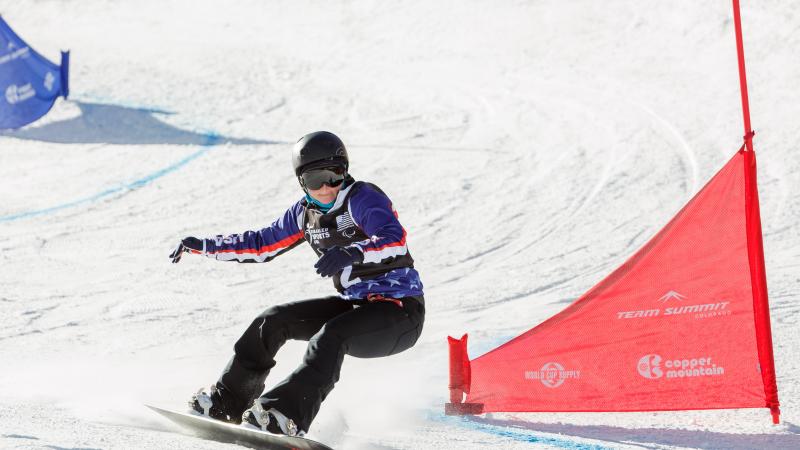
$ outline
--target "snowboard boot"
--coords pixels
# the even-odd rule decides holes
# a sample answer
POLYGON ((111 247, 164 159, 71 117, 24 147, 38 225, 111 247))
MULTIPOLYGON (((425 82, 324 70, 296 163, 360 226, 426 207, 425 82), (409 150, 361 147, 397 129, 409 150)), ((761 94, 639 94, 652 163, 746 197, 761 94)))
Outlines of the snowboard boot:
POLYGON ((299 430, 294 421, 272 407, 265 410, 260 401, 256 399, 253 406, 245 411, 242 416, 242 425, 248 427, 252 427, 275 434, 279 434, 289 436, 296 436, 301 437, 306 433, 302 430, 299 430))
POLYGON ((195 413, 214 419, 235 424, 239 424, 241 418, 238 414, 234 414, 217 387, 212 385, 209 389, 202 388, 192 395, 188 402, 190 409, 195 413))

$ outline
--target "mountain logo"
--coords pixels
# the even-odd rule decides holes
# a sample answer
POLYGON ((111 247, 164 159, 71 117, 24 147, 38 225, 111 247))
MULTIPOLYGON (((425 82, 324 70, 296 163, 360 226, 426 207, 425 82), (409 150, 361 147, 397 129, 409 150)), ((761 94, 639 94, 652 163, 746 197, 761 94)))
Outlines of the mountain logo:
POLYGON ((649 354, 640 358, 640 359, 637 365, 637 370, 641 376, 650 379, 657 379, 662 377, 663 373, 661 369, 661 356, 656 354, 649 354))
POLYGON ((649 379, 678 379, 695 377, 718 376, 725 376, 725 368, 716 361, 716 359, 709 356, 686 358, 663 358, 657 354, 649 354, 641 357, 637 364, 637 370, 642 377, 649 379))
POLYGON ((681 301, 683 300, 687 297, 673 290, 668 291, 665 295, 658 299, 658 301, 662 302, 666 302, 672 299, 675 299, 681 301))

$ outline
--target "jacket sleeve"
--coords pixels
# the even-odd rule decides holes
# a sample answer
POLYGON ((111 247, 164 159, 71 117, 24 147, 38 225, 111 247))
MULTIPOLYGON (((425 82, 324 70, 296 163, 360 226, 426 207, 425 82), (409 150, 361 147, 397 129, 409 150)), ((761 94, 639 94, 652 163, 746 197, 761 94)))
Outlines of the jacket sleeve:
POLYGON ((222 261, 235 261, 243 263, 266 262, 295 247, 303 241, 303 232, 299 229, 303 212, 303 205, 299 202, 290 208, 279 218, 269 226, 258 231, 246 231, 240 234, 234 234, 226 236, 219 235, 214 238, 208 238, 204 239, 203 255, 222 261))
POLYGON ((366 185, 350 199, 349 209, 356 225, 370 238, 366 240, 354 243, 350 246, 357 248, 362 251, 364 256, 363 263, 378 263, 391 261, 396 257, 404 255, 408 252, 406 244, 406 232, 398 220, 398 214, 394 209, 390 200, 386 195, 366 185))

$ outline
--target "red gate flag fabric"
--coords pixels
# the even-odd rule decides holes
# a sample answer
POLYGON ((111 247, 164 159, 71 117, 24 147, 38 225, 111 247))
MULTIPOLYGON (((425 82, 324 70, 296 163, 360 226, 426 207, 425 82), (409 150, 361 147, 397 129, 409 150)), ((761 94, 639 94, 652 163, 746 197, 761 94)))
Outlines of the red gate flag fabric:
POLYGON ((773 359, 757 193, 755 153, 743 147, 667 225, 625 263, 563 311, 503 345, 469 362, 466 354, 466 336, 461 340, 451 339, 451 402, 447 408, 448 413, 543 411, 641 411, 768 407, 777 422, 779 411, 773 359))

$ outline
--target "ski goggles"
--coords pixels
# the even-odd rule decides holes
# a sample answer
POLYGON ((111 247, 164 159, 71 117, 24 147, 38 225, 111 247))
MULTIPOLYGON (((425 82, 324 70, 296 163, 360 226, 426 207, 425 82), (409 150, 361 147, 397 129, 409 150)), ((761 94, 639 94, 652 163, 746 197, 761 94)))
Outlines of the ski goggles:
POLYGON ((343 183, 346 175, 346 171, 345 167, 335 166, 333 167, 327 167, 309 170, 302 173, 300 176, 302 184, 308 189, 315 190, 322 188, 323 184, 326 184, 331 187, 336 187, 343 183))

